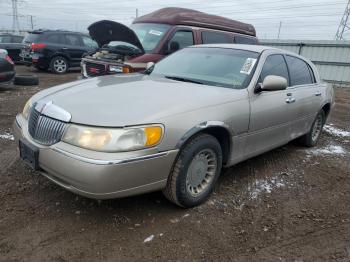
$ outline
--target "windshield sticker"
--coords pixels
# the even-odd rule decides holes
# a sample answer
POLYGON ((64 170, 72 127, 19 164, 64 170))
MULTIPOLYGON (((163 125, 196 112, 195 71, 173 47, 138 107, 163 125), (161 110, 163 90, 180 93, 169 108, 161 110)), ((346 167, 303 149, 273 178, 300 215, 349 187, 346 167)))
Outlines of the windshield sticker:
POLYGON ((249 75, 254 67, 255 63, 256 63, 257 59, 253 58, 247 58, 240 72, 240 73, 249 75))
POLYGON ((150 30, 149 33, 149 34, 158 35, 156 36, 161 36, 162 34, 162 32, 154 30, 150 30))

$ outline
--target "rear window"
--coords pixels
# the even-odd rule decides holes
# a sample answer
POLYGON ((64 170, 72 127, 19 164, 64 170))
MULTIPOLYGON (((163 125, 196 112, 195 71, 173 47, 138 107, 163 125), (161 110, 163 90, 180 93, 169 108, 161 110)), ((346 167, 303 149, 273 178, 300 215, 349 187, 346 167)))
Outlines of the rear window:
POLYGON ((254 45, 258 43, 257 39, 252 37, 248 37, 239 35, 236 35, 234 38, 234 42, 238 44, 245 44, 254 45))
POLYGON ((203 44, 229 43, 233 43, 233 36, 229 35, 229 34, 217 32, 205 31, 206 32, 202 32, 202 40, 203 44))
POLYGON ((23 42, 28 43, 32 43, 37 42, 41 35, 42 34, 30 33, 24 38, 23 42))

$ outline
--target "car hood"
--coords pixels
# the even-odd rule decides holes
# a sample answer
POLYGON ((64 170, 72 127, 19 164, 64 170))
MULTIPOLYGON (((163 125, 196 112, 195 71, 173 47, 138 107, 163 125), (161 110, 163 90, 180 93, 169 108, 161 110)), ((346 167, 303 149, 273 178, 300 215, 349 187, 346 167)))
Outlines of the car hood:
POLYGON ((90 36, 97 42, 100 47, 113 41, 120 41, 129 43, 137 47, 144 53, 143 47, 140 41, 134 31, 128 27, 122 24, 112 21, 106 20, 102 20, 89 25, 88 29, 90 36))
POLYGON ((110 76, 100 77, 78 81, 44 90, 33 97, 33 101, 40 101, 42 103, 51 103, 70 113, 71 115, 71 122, 76 123, 95 126, 107 126, 119 127, 152 123, 156 123, 164 117, 195 110, 205 107, 218 104, 226 103, 233 100, 235 90, 224 88, 175 81, 163 78, 137 74, 132 74, 128 75, 110 76))

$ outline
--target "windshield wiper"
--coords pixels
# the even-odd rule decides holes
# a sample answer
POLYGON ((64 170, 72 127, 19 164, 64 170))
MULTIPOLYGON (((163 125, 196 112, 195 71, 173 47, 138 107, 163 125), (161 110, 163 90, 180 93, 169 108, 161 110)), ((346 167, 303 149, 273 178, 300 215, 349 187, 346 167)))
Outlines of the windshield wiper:
POLYGON ((201 84, 203 85, 204 83, 197 80, 190 79, 181 77, 173 76, 165 76, 165 78, 178 81, 187 82, 192 83, 201 84))

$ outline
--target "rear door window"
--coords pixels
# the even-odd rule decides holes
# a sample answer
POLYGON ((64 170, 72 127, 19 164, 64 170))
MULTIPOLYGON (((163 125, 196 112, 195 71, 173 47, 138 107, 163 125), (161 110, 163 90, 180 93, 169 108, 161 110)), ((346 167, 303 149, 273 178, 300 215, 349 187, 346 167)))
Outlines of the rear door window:
POLYGON ((247 44, 254 45, 258 43, 257 39, 252 37, 248 37, 240 35, 235 35, 234 40, 235 43, 240 44, 247 44))
POLYGON ((289 78, 287 66, 284 57, 280 55, 275 54, 277 55, 272 55, 268 56, 265 62, 258 82, 262 83, 267 75, 274 75, 286 78, 289 84, 289 78))
POLYGON ((286 60, 288 65, 291 81, 291 86, 304 85, 310 84, 314 83, 312 75, 311 75, 309 67, 306 62, 298 58, 291 56, 286 55, 286 60))
POLYGON ((82 42, 80 37, 79 35, 67 34, 66 37, 66 41, 68 45, 75 46, 82 46, 82 42))
POLYGON ((48 35, 46 39, 46 42, 54 44, 62 44, 66 43, 64 41, 64 35, 54 34, 50 34, 52 35, 48 35))
POLYGON ((202 39, 202 43, 205 44, 226 43, 233 43, 233 36, 230 35, 230 34, 218 32, 210 31, 205 31, 201 33, 202 39))

